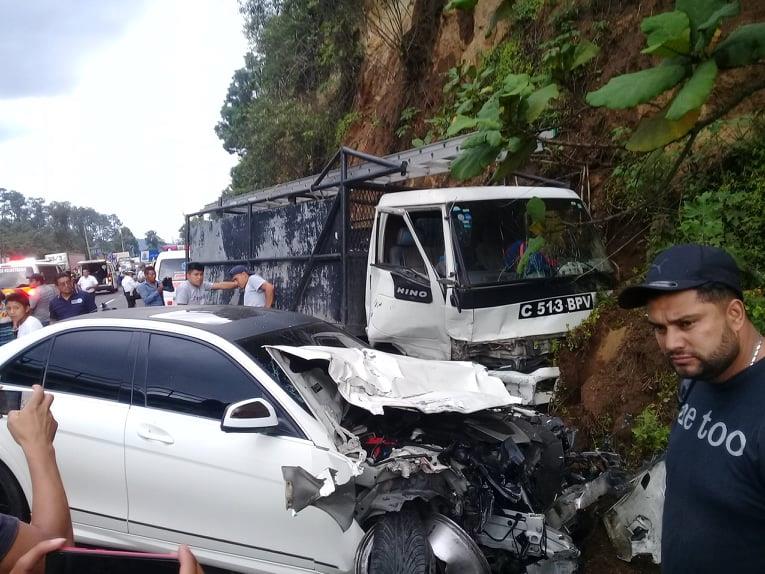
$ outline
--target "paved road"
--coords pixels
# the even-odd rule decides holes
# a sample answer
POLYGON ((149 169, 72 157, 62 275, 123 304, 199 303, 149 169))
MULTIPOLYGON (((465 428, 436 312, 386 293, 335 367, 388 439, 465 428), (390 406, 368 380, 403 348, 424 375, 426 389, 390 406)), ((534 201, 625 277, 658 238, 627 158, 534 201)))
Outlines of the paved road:
MULTIPOLYGON (((108 293, 100 293, 96 294, 96 302, 100 310, 102 303, 107 303, 107 308, 112 308, 123 309, 127 308, 127 303, 124 295, 121 289, 112 294, 108 293)), ((138 304, 141 304, 139 300, 138 304)))

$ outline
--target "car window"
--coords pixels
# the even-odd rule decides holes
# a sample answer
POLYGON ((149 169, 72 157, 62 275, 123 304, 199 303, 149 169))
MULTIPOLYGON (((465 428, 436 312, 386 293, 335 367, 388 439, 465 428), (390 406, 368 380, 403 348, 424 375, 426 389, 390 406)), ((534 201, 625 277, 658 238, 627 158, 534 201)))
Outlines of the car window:
POLYGON ((31 386, 34 384, 42 384, 45 368, 51 345, 51 339, 47 339, 14 358, 0 370, 0 381, 4 384, 9 384, 25 386, 31 386))
POLYGON ((133 360, 131 350, 131 333, 126 331, 108 330, 87 330, 66 333, 56 336, 51 354, 45 379, 45 390, 68 392, 101 399, 119 400, 121 388, 129 391, 132 385, 133 360))
POLYGON ((187 414, 220 420, 229 404, 251 398, 266 398, 261 388, 251 377, 229 358, 220 352, 206 345, 182 338, 156 334, 152 334, 150 339, 147 371, 146 402, 148 407, 170 410, 187 414))

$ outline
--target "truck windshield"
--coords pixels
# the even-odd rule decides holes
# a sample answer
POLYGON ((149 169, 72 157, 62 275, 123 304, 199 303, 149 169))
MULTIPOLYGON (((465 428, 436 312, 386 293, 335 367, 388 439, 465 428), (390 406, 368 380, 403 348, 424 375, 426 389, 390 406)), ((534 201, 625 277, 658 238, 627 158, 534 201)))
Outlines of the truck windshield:
POLYGON ((455 203, 451 208, 451 221, 458 261, 463 271, 463 277, 472 285, 490 284, 580 275, 595 272, 611 274, 612 270, 601 241, 582 202, 573 198, 535 198, 528 199, 472 201, 455 203))
POLYGON ((0 289, 16 288, 20 285, 27 285, 29 281, 27 278, 33 274, 33 269, 30 267, 0 267, 0 289))

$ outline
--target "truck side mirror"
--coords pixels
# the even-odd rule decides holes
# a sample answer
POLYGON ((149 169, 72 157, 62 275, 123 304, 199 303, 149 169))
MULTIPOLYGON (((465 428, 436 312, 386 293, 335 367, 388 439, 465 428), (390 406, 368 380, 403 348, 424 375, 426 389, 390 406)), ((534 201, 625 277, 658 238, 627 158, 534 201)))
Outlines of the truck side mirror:
POLYGON ((457 283, 455 279, 451 278, 452 277, 446 278, 441 277, 437 279, 437 282, 441 285, 448 287, 456 287, 457 283))
POLYGON ((225 432, 256 432, 261 430, 278 426, 279 422, 273 407, 268 401, 258 398, 256 399, 249 399, 231 404, 225 411, 221 424, 221 429, 225 432))

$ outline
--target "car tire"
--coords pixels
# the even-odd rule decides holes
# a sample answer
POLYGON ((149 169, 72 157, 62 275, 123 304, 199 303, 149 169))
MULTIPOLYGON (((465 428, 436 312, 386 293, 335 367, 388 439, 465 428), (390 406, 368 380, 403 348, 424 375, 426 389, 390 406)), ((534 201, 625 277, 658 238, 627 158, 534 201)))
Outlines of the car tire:
POLYGON ((23 491, 15 477, 5 464, 0 463, 0 512, 6 514, 13 516, 25 522, 29 522, 31 518, 31 514, 29 506, 23 491))
POLYGON ((436 562, 428 540, 428 534, 422 520, 414 508, 405 508, 400 511, 383 515, 374 527, 373 545, 369 556, 368 569, 369 574, 430 574, 435 571, 436 562))

